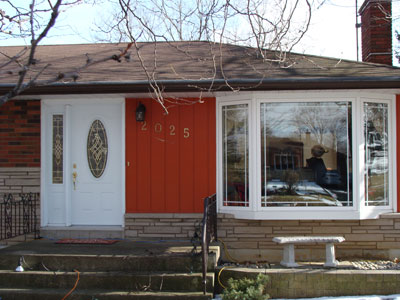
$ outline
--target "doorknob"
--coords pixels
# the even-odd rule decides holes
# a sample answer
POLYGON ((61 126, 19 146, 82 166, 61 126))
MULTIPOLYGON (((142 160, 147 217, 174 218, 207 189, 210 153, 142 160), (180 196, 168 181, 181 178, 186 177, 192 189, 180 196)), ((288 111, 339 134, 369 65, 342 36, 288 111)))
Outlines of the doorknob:
POLYGON ((76 185, 77 173, 75 170, 72 174, 72 179, 74 187, 74 190, 76 190, 76 185))

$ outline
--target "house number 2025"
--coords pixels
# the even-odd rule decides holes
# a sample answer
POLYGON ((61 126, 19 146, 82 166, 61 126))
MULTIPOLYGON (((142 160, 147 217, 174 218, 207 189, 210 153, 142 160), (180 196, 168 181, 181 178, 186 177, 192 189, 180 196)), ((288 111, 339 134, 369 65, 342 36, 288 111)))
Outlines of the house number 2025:
MULTIPOLYGON (((177 131, 175 125, 169 125, 167 129, 169 135, 173 136, 177 134, 177 131)), ((155 123, 153 127, 155 133, 161 133, 163 130, 163 125, 160 123, 155 123)), ((184 128, 183 129, 183 137, 185 138, 189 138, 190 136, 190 129, 186 127, 184 128)), ((147 131, 148 129, 148 125, 146 121, 144 121, 141 127, 142 132, 143 131, 147 131)))

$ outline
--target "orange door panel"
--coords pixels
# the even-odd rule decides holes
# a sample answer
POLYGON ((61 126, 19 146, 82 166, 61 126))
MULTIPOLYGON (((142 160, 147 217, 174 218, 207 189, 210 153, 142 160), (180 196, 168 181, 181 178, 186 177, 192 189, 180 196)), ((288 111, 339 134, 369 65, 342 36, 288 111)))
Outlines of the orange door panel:
POLYGON ((168 109, 168 115, 165 114, 161 106, 152 99, 126 99, 126 212, 131 213, 198 213, 203 211, 203 198, 216 192, 216 149, 215 98, 206 98, 200 103, 195 99, 185 99, 194 103, 192 104, 177 105, 168 109), (145 122, 135 122, 135 112, 140 100, 146 107, 145 122))

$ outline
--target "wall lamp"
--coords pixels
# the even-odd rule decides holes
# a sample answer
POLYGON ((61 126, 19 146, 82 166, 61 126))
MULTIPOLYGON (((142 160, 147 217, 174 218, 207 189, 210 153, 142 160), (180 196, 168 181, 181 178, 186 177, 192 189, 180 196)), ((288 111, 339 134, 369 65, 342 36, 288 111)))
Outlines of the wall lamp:
POLYGON ((136 121, 139 122, 144 122, 145 118, 145 114, 146 108, 140 101, 139 104, 136 109, 136 121))

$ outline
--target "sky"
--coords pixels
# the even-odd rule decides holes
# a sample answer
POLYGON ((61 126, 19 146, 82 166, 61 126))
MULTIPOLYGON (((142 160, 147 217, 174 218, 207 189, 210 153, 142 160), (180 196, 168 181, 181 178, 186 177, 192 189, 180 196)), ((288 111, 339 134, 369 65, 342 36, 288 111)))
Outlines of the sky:
MULTIPOLYGON (((358 2, 358 7, 362 6, 363 0, 326 0, 324 5, 314 11, 309 30, 299 45, 294 50, 294 52, 310 54, 344 59, 357 60, 356 27, 355 29, 356 20, 356 2, 358 2)), ((101 5, 96 6, 88 5, 80 5, 69 9, 60 16, 57 22, 57 28, 53 29, 49 37, 42 44, 90 43, 96 41, 95 22, 103 18, 108 8, 107 1, 103 1, 101 5)), ((400 16, 400 0, 392 0, 392 8, 394 17, 400 16)), ((3 45, 18 45, 25 44, 29 41, 17 40, 4 40, 0 42, 3 45)), ((400 22, 395 21, 394 29, 398 23, 400 29, 400 22)), ((393 39, 394 47, 398 46, 395 39, 393 39)), ((27 0, 14 0, 18 2, 27 0)), ((361 38, 361 34, 359 34, 359 39, 361 38)))

